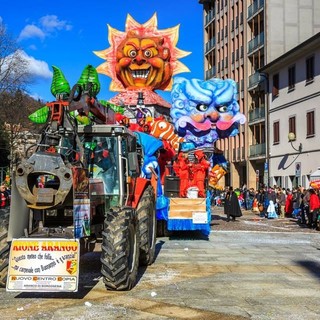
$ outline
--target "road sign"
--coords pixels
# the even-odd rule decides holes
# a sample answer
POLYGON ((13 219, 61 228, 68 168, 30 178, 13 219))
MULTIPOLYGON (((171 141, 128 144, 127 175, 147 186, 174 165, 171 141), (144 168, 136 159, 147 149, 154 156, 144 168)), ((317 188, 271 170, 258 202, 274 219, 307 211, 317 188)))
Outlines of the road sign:
POLYGON ((296 177, 300 177, 301 175, 301 162, 296 162, 295 165, 295 175, 296 177))

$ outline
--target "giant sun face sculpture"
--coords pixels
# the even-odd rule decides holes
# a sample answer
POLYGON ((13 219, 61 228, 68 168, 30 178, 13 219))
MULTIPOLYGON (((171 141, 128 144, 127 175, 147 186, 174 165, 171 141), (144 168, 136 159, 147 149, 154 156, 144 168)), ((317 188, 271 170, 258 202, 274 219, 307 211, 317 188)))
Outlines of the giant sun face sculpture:
POLYGON ((155 13, 152 18, 144 24, 140 24, 133 19, 130 15, 127 16, 125 33, 108 26, 110 48, 102 51, 95 51, 94 53, 106 61, 97 68, 98 72, 106 75, 112 78, 110 89, 112 91, 122 91, 126 89, 139 89, 146 88, 152 90, 158 89, 163 90, 170 90, 172 85, 172 76, 182 72, 189 72, 188 68, 177 59, 187 56, 190 53, 178 49, 176 46, 178 39, 179 26, 163 30, 157 30, 157 18, 155 13))

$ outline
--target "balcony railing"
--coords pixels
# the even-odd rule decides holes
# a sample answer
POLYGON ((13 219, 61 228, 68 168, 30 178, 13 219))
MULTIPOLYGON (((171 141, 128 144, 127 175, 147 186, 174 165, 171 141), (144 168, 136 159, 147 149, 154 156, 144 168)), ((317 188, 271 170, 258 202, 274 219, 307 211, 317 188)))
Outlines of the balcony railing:
POLYGON ((264 104, 262 108, 262 106, 258 108, 252 109, 254 110, 249 111, 249 122, 255 121, 260 119, 264 119, 265 117, 265 109, 264 104))
POLYGON ((214 47, 216 43, 215 37, 212 38, 207 42, 205 46, 206 46, 206 53, 208 53, 213 47, 214 49, 214 47))
POLYGON ((205 18, 205 23, 206 25, 210 22, 215 18, 215 10, 213 9, 211 9, 208 13, 205 18))
POLYGON ((252 18, 251 17, 257 13, 264 5, 264 0, 255 0, 248 8, 248 18, 247 18, 248 20, 252 18))
POLYGON ((255 50, 264 44, 264 32, 261 32, 260 34, 255 37, 251 40, 249 41, 248 46, 248 54, 252 53, 255 50))
POLYGON ((258 85, 258 84, 263 82, 264 80, 264 79, 259 72, 255 72, 255 73, 249 76, 248 86, 248 90, 249 89, 258 85))
POLYGON ((266 144, 264 143, 260 144, 252 145, 250 147, 250 157, 265 156, 266 154, 266 144))
POLYGON ((213 67, 206 71, 206 80, 213 78, 216 74, 216 69, 214 65, 213 67))

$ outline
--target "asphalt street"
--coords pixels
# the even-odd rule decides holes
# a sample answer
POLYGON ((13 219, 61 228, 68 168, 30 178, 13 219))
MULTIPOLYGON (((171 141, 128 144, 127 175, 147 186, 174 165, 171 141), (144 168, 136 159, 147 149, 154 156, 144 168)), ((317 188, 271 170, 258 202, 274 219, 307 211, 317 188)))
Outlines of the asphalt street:
POLYGON ((178 319, 238 319, 269 320, 298 319, 313 320, 320 319, 320 232, 300 227, 293 219, 273 221, 266 219, 258 219, 252 212, 247 212, 235 222, 226 222, 221 210, 213 210, 212 230, 207 240, 195 233, 176 234, 158 239, 156 262, 146 268, 140 268, 138 283, 130 292, 114 292, 106 291, 100 276, 99 248, 94 252, 86 254, 81 258, 79 292, 74 294, 52 293, 7 293, 4 289, 0 290, 0 310, 2 319, 78 319, 178 319))

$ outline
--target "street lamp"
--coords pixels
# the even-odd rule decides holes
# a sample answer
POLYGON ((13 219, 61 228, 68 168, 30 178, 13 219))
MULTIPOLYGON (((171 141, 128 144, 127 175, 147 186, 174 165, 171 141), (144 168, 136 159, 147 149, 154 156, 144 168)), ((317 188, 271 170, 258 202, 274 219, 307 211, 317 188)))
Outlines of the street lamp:
POLYGON ((291 132, 288 135, 288 140, 291 144, 292 148, 296 151, 300 153, 302 152, 302 143, 299 144, 298 149, 293 146, 293 141, 297 140, 296 139, 295 133, 291 132))

